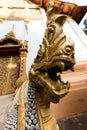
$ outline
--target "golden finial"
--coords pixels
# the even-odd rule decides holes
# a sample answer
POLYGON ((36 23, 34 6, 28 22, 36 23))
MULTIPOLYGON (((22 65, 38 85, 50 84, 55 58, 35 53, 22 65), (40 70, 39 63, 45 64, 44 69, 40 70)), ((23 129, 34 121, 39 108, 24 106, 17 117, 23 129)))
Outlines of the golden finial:
POLYGON ((6 37, 10 38, 8 37, 12 38, 15 38, 14 29, 14 23, 11 30, 9 33, 7 33, 6 37))

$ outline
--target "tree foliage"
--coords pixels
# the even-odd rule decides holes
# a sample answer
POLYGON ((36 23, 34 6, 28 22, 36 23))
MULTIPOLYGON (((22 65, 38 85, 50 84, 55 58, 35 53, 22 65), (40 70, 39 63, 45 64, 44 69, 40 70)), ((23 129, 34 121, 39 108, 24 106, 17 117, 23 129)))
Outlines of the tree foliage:
POLYGON ((83 30, 87 36, 87 19, 85 19, 83 23, 85 26, 83 30))

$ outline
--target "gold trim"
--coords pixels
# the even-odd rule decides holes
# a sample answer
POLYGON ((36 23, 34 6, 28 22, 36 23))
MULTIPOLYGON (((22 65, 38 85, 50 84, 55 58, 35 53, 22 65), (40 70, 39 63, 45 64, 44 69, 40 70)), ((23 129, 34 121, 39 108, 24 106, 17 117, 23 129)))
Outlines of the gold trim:
POLYGON ((25 96, 25 90, 24 90, 26 86, 26 82, 25 81, 21 87, 20 86, 20 91, 18 103, 15 107, 17 107, 18 111, 18 126, 17 130, 24 130, 25 126, 25 120, 26 112, 25 107, 26 103, 25 96))

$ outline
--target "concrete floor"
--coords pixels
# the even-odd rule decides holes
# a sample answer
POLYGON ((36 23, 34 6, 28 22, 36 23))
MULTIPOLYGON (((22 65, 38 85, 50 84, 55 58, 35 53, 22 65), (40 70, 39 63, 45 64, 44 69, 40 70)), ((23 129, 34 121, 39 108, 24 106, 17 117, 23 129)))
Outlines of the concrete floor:
POLYGON ((58 124, 60 128, 60 130, 87 130, 87 112, 83 112, 85 113, 82 113, 75 115, 65 118, 64 118, 57 120, 58 124))

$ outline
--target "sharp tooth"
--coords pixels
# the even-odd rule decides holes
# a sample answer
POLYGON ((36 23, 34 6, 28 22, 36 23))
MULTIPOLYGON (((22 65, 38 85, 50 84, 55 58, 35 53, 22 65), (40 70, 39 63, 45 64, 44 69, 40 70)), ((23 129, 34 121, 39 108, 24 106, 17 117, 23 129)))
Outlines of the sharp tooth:
POLYGON ((62 61, 61 63, 61 70, 64 70, 65 66, 65 65, 62 61))
POLYGON ((64 62, 59 62, 58 65, 60 69, 61 67, 61 71, 63 71, 65 67, 65 66, 64 62))
POLYGON ((60 75, 60 72, 57 72, 56 74, 57 76, 60 75))
POLYGON ((48 74, 49 73, 45 72, 45 76, 48 76, 48 74))

